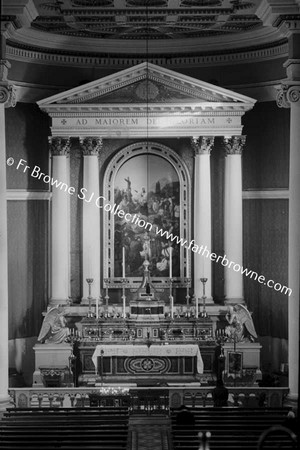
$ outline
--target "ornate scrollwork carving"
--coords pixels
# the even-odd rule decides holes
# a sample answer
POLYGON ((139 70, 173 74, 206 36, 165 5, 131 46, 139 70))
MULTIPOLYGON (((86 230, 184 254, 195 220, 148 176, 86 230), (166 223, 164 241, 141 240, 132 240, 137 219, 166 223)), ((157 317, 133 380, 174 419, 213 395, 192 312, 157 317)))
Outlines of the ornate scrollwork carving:
POLYGON ((16 89, 14 85, 1 85, 0 88, 0 103, 4 103, 5 107, 15 107, 17 102, 17 100, 16 89))
POLYGON ((292 86, 288 89, 287 94, 287 98, 290 103, 293 103, 299 101, 300 97, 300 85, 292 86))
POLYGON ((246 135, 242 135, 240 136, 224 137, 223 139, 226 155, 239 155, 241 154, 246 141, 246 135))
POLYGON ((103 141, 102 138, 98 137, 86 137, 84 138, 80 138, 80 145, 84 156, 89 156, 94 155, 99 156, 99 154, 101 150, 103 145, 103 141))
POLYGON ((71 146, 69 137, 65 138, 66 137, 50 137, 48 138, 50 150, 53 156, 69 156, 70 150, 70 146, 71 146))
POLYGON ((289 108, 291 103, 299 102, 300 98, 300 84, 296 84, 294 85, 282 85, 280 89, 277 94, 276 103, 277 101, 277 106, 281 108, 289 108))
POLYGON ((191 143, 195 153, 195 155, 204 154, 210 154, 214 144, 214 137, 212 136, 202 136, 200 137, 192 137, 191 139, 191 143))

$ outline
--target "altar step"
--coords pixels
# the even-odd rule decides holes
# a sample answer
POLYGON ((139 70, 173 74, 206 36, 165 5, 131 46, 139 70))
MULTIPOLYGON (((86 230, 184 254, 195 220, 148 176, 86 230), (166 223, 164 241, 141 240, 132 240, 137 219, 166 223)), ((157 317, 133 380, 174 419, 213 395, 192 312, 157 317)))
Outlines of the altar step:
POLYGON ((127 408, 115 408, 57 408, 9 409, 4 414, 0 424, 0 447, 2 450, 37 449, 47 450, 59 448, 65 450, 72 449, 123 450, 127 449, 128 439, 128 421, 129 417, 127 408))
MULTIPOLYGON (((210 446, 210 450, 222 450, 225 448, 232 450, 257 450, 260 436, 266 430, 276 425, 281 425, 286 417, 289 408, 256 409, 236 408, 213 408, 208 407, 204 408, 189 408, 194 415, 195 421, 195 426, 184 424, 180 425, 176 423, 176 418, 178 411, 173 410, 171 414, 173 445, 175 450, 197 450, 199 447, 199 442, 198 433, 208 431, 211 433, 210 446)), ((279 443, 282 450, 289 450, 293 448, 298 448, 291 445, 291 440, 287 434, 283 433, 271 436, 268 440, 268 444, 265 444, 263 448, 273 450, 279 443)))

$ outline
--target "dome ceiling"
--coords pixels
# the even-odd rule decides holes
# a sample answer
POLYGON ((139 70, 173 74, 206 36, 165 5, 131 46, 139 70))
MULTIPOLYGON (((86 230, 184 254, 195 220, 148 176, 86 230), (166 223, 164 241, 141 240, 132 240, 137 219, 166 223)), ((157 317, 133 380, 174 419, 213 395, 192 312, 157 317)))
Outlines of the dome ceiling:
MULTIPOLYGON (((27 0, 27 10, 30 17, 25 25, 15 22, 15 30, 7 32, 7 43, 13 48, 64 54, 100 55, 145 57, 162 56, 168 57, 177 55, 181 56, 206 54, 214 52, 230 52, 235 49, 258 48, 266 47, 282 40, 277 28, 260 20, 264 14, 266 0, 27 0)), ((12 16, 25 1, 15 0, 14 5, 8 0, 4 0, 5 14, 12 16)))
POLYGON ((35 0, 39 16, 30 24, 33 29, 48 33, 72 37, 133 41, 140 40, 156 40, 189 39, 205 37, 214 38, 232 34, 237 35, 241 33, 258 29, 262 27, 262 21, 254 14, 259 1, 237 0, 51 0, 35 0))

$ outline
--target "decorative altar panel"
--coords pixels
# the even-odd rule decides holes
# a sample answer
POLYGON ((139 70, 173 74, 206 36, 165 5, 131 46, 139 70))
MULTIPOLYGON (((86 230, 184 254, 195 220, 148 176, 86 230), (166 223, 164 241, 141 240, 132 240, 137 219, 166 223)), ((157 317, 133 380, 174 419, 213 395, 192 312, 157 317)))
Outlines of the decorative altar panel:
MULTIPOLYGON (((149 346, 143 345, 98 345, 95 350, 92 359, 92 360, 97 370, 98 366, 98 357, 131 358, 128 369, 136 373, 139 372, 144 374, 149 373, 150 375, 153 369, 158 371, 165 372, 167 371, 168 359, 177 358, 195 358, 196 362, 195 368, 195 372, 199 374, 203 374, 203 363, 199 348, 197 345, 153 345, 149 346), (165 371, 163 366, 165 366, 165 371)), ((186 360, 182 362, 187 366, 186 360)))

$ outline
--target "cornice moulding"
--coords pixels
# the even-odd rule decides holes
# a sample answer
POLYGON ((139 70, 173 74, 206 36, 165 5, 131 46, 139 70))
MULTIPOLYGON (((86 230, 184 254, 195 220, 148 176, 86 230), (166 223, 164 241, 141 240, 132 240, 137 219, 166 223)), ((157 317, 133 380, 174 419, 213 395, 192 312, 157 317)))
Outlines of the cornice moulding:
POLYGON ((50 200, 52 196, 52 193, 48 191, 32 191, 25 189, 7 189, 6 194, 6 198, 8 201, 12 201, 35 200, 50 200))
POLYGON ((289 199, 289 189, 283 189, 278 189, 252 190, 243 190, 242 197, 245 200, 262 199, 262 200, 283 199, 289 199))
MULTIPOLYGON (((214 65, 243 64, 263 61, 286 57, 288 54, 288 43, 281 41, 271 46, 263 48, 251 48, 227 52, 211 54, 189 55, 179 56, 175 55, 166 57, 164 56, 148 57, 148 61, 155 64, 173 67, 196 67, 200 65, 203 67, 214 65)), ((111 56, 107 57, 88 54, 58 54, 54 52, 49 53, 31 48, 18 48, 9 43, 7 46, 7 57, 12 60, 42 64, 60 65, 76 67, 80 67, 90 65, 112 67, 123 67, 135 65, 145 60, 143 56, 139 57, 129 56, 117 57, 111 56)))

